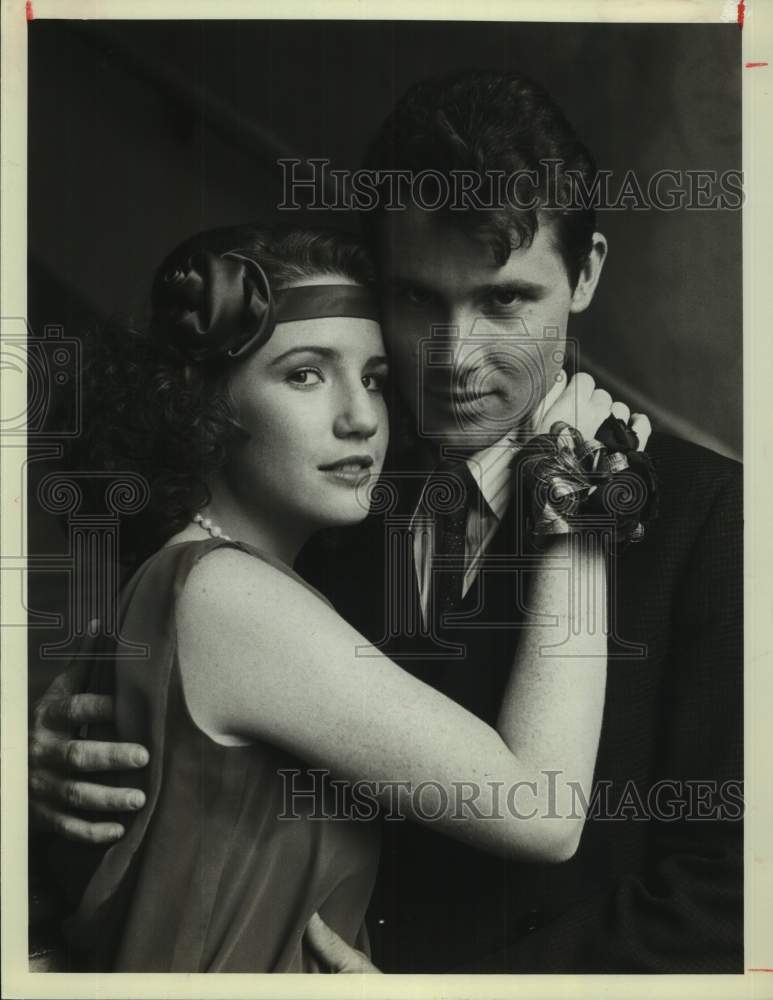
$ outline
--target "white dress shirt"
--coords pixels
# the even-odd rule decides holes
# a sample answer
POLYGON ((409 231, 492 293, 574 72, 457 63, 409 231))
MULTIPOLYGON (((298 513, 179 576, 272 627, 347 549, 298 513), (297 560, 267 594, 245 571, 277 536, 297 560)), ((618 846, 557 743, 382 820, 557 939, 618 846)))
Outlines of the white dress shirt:
MULTIPOLYGON (((462 588, 462 598, 466 595, 478 575, 482 559, 504 516, 510 501, 512 492, 511 464, 518 449, 517 432, 509 432, 495 443, 469 457, 466 462, 479 492, 470 501, 466 529, 465 554, 465 569, 462 588)), ((423 619, 426 626, 428 618, 434 538, 434 525, 422 520, 425 484, 413 515, 410 527, 414 537, 413 548, 415 570, 423 619)), ((531 418, 531 428, 535 429, 542 418, 559 397, 567 382, 566 375, 562 372, 540 403, 531 418)))

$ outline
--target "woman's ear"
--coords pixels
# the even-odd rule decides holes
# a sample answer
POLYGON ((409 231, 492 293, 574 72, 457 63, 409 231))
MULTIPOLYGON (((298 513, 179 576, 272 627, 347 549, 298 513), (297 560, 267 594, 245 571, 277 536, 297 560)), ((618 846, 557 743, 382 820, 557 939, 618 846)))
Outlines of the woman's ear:
POLYGON ((607 255, 608 247, 606 238, 600 232, 594 232, 592 238, 592 248, 581 270, 577 284, 573 293, 569 313, 579 313, 585 310, 592 300, 607 255))

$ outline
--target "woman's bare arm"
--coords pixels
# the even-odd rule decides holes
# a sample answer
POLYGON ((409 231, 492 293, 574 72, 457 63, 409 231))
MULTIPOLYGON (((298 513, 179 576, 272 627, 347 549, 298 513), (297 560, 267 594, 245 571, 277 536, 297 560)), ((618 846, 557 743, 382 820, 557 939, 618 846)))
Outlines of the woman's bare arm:
MULTIPOLYGON (((382 782, 382 801, 395 795, 395 782, 405 782, 396 798, 405 816, 421 821, 439 804, 434 787, 448 804, 447 812, 432 821, 436 829, 484 848, 526 860, 559 861, 575 852, 583 821, 577 814, 557 815, 568 781, 590 782, 599 738, 606 669, 606 638, 586 608, 572 605, 567 561, 557 543, 544 556, 533 585, 532 618, 520 642, 497 731, 375 650, 326 604, 294 580, 269 565, 235 549, 215 549, 193 569, 177 605, 177 626, 184 685, 191 714, 204 731, 224 742, 237 738, 266 740, 345 780, 382 782), (459 810, 460 783, 476 790, 475 810, 459 810), (565 642, 552 650, 543 648, 565 636, 565 642), (559 770, 559 776, 545 777, 548 769, 559 770), (423 799, 416 792, 426 781, 423 799)), ((582 552, 575 556, 600 601, 605 599, 605 572, 602 556, 582 552)))

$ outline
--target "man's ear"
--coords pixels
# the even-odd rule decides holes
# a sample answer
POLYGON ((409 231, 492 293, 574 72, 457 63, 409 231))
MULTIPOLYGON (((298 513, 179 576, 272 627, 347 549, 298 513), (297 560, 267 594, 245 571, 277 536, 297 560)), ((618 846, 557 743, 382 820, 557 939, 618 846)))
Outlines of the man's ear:
POLYGON ((591 302, 601 275, 602 270, 607 254, 608 247, 606 238, 600 232, 594 232, 592 238, 592 247, 587 259, 580 273, 576 287, 573 293, 569 313, 579 313, 585 310, 591 302))

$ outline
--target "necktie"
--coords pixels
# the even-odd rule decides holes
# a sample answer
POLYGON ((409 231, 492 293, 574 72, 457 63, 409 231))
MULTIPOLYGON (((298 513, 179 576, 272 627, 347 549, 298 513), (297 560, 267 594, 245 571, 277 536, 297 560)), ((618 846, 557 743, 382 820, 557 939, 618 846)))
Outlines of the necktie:
POLYGON ((459 605, 462 598, 467 521, 470 504, 474 496, 475 483, 466 463, 457 459, 442 461, 428 478, 424 493, 424 506, 426 511, 434 520, 434 540, 430 595, 430 601, 435 621, 439 622, 441 616, 459 605))

